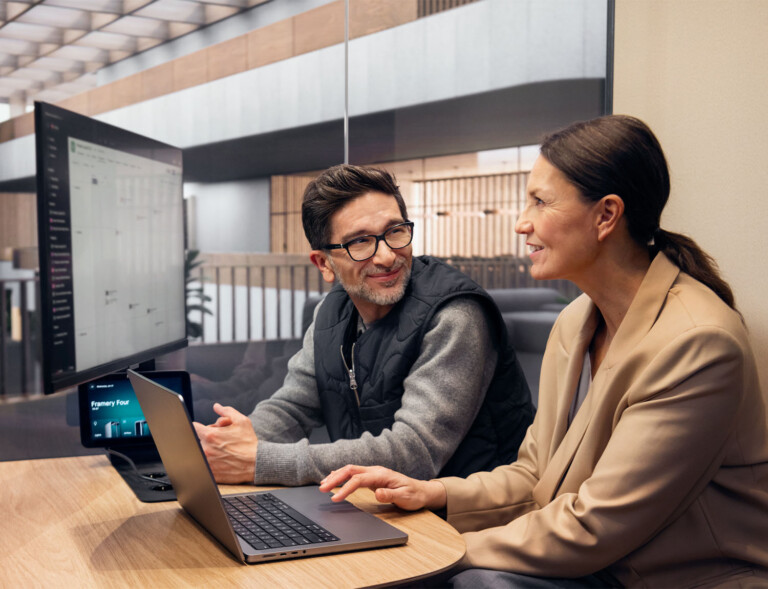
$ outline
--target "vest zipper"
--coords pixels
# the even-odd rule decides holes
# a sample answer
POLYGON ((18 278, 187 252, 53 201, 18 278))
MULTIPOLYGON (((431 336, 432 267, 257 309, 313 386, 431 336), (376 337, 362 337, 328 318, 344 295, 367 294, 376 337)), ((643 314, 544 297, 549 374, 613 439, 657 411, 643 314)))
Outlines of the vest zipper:
POLYGON ((346 361, 343 350, 343 346, 344 345, 340 346, 341 355, 344 366, 348 373, 350 382, 349 385, 355 396, 358 408, 360 405, 360 401, 357 389, 358 389, 358 386, 355 375, 354 362, 354 348, 356 344, 353 342, 350 355, 352 368, 350 369, 346 361))

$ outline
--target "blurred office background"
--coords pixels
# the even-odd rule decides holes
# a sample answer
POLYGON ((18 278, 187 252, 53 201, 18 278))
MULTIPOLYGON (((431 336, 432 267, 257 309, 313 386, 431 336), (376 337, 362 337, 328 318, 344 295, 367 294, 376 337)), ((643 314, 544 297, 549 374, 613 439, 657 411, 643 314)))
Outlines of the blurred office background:
MULTIPOLYGON (((191 345, 299 338, 305 298, 328 289, 310 263, 300 220, 300 198, 308 180, 321 169, 344 162, 379 165, 395 172, 416 225, 415 253, 436 255, 460 266, 488 288, 530 285, 523 243, 512 230, 540 136, 571 121, 605 113, 609 2, 603 0, 364 0, 178 1, 46 0, 6 4, 1 36, 0 100, 6 100, 9 119, 0 125, 0 203, 3 213, 2 248, 4 358, 0 386, 5 395, 39 391, 35 275, 35 213, 33 101, 47 101, 184 149, 188 249, 199 252, 192 287, 203 288, 206 311, 190 310, 190 320, 200 326, 191 345)), ((568 284, 561 285, 566 296, 575 294, 568 284)))
MULTIPOLYGON (((343 162, 380 165, 396 173, 416 225, 414 252, 436 255, 462 268, 488 288, 530 286, 525 253, 512 229, 540 136, 573 121, 615 111, 645 118, 664 144, 673 173, 673 198, 663 221, 666 228, 691 234, 718 261, 751 330, 757 355, 768 354, 768 311, 761 299, 768 288, 762 255, 768 244, 765 156, 768 121, 762 106, 768 83, 760 57, 765 54, 768 5, 761 0, 644 0, 291 0, 44 0, 0 3, 0 115, 6 114, 0 133, 0 404, 32 407, 39 394, 39 323, 36 317, 36 241, 33 100, 47 101, 184 149, 188 249, 200 252, 192 286, 203 288, 210 314, 192 310, 190 318, 202 331, 187 350, 196 358, 247 342, 294 340, 301 334, 301 311, 306 299, 327 289, 309 263, 299 215, 301 192, 310 178, 325 167, 343 162)), ((22 437, 37 415, 34 409, 16 410, 11 425, 22 437)), ((560 291, 567 298, 576 294, 568 284, 551 284, 560 291)))

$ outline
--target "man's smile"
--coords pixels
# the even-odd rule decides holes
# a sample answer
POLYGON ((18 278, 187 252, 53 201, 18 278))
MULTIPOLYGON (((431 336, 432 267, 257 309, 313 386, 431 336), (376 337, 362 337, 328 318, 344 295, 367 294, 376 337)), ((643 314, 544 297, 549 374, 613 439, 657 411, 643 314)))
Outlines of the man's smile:
POLYGON ((401 267, 383 272, 367 273, 366 277, 374 280, 378 282, 385 283, 390 282, 396 280, 401 272, 401 267))

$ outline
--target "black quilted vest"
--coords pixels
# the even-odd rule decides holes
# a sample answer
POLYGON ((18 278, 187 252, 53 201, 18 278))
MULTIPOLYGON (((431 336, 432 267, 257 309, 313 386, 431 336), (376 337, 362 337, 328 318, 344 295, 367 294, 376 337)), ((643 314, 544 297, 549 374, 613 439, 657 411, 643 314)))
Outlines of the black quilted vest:
POLYGON ((342 345, 347 359, 354 339, 358 316, 355 306, 339 283, 327 295, 315 320, 314 337, 315 373, 326 424, 331 440, 359 438, 365 430, 376 436, 392 425, 404 391, 403 383, 419 355, 424 333, 434 314, 444 304, 456 296, 473 296, 481 303, 491 326, 499 355, 496 370, 478 415, 465 438, 439 474, 443 476, 464 476, 514 461, 521 441, 532 420, 534 411, 525 377, 508 341, 506 329, 496 304, 482 288, 462 273, 430 256, 413 258, 412 276, 404 296, 386 316, 373 324, 358 337, 354 352, 354 365, 358 395, 352 389, 341 351, 342 345))

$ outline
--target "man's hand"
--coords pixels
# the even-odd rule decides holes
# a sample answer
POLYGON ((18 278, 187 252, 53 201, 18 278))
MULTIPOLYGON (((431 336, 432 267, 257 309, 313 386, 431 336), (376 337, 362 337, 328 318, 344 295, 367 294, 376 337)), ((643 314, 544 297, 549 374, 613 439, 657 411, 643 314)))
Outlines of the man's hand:
POLYGON ((208 427, 197 422, 193 424, 215 479, 218 483, 231 484, 248 482, 253 483, 258 439, 248 418, 233 407, 225 407, 216 402, 212 407, 219 416, 216 422, 208 427))
POLYGON ((372 489, 378 501, 384 503, 393 503, 402 509, 411 510, 417 510, 425 507, 431 509, 439 509, 446 506, 447 501, 445 487, 439 481, 425 481, 411 478, 392 470, 380 466, 368 467, 352 465, 348 465, 340 469, 332 472, 320 484, 320 491, 327 492, 344 483, 340 490, 332 497, 332 501, 338 502, 344 499, 358 488, 365 487, 372 489))

